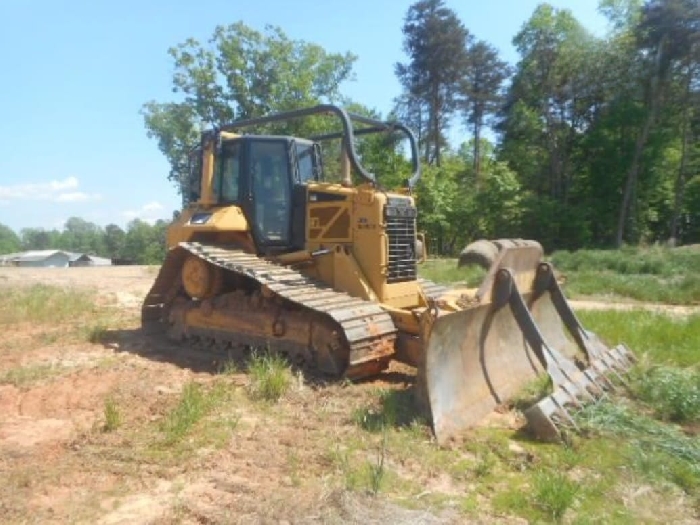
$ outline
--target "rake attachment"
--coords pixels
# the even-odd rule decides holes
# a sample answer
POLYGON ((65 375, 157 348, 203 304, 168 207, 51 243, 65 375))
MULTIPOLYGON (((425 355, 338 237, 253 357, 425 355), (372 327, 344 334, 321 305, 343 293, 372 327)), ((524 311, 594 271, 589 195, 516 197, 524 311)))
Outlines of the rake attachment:
POLYGON ((572 310, 556 280, 552 266, 542 261, 542 250, 540 244, 528 242, 517 246, 507 246, 498 254, 473 300, 461 310, 448 312, 435 305, 426 311, 422 320, 425 351, 418 369, 417 393, 429 416, 438 442, 443 442, 464 429, 475 426, 494 409, 511 400, 529 381, 546 372, 552 380, 553 393, 524 411, 529 426, 538 439, 553 440, 561 438, 560 427, 577 427, 571 412, 599 399, 616 388, 612 378, 620 380, 634 362, 633 354, 622 344, 609 349, 592 333, 584 329, 572 310), (566 337, 563 327, 568 331, 570 338, 566 337))
POLYGON ((540 263, 535 279, 533 303, 547 293, 561 320, 586 360, 578 366, 548 346, 526 310, 517 289, 513 285, 511 305, 528 343, 544 364, 553 384, 553 393, 526 410, 524 414, 533 433, 542 440, 555 440, 560 438, 559 426, 567 425, 579 431, 569 412, 572 408, 579 409, 587 401, 600 399, 606 391, 614 391, 615 387, 610 377, 614 377, 624 385, 623 376, 637 360, 624 343, 609 349, 593 332, 585 330, 568 303, 555 277, 551 263, 540 263))

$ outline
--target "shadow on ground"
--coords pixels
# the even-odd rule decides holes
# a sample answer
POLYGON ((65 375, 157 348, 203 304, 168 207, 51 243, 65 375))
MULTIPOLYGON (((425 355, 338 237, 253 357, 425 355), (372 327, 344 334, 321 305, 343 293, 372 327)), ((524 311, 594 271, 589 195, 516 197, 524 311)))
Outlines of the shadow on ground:
MULTIPOLYGON (((185 342, 179 343, 168 338, 164 330, 157 327, 140 328, 108 329, 101 334, 100 341, 105 347, 117 353, 126 352, 159 362, 167 362, 198 373, 218 374, 232 366, 237 370, 247 371, 251 350, 219 351, 209 348, 205 349, 193 346, 185 342)), ((356 384, 373 384, 400 385, 406 386, 414 384, 415 376, 407 370, 391 368, 373 377, 352 381, 356 384)), ((296 373, 301 373, 309 386, 321 387, 330 384, 343 383, 346 379, 319 375, 316 371, 302 368, 292 365, 292 370, 296 373)))
POLYGON ((225 364, 232 359, 228 356, 190 347, 185 344, 179 344, 168 339, 163 331, 154 329, 134 328, 127 329, 110 329, 101 334, 100 341, 105 347, 118 353, 125 352, 143 357, 153 361, 170 363, 182 368, 186 368, 193 371, 213 374, 220 373, 225 364))

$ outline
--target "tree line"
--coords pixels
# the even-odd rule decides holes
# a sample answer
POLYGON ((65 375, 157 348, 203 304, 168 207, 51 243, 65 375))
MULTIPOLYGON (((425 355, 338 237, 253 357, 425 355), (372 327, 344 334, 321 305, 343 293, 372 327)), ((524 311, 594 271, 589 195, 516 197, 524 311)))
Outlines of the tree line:
POLYGON ((541 3, 513 39, 520 60, 512 67, 502 61, 494 47, 475 38, 442 0, 422 0, 410 6, 403 27, 406 62, 395 65, 404 90, 396 111, 418 131, 424 145, 424 160, 434 167, 423 191, 431 204, 428 227, 439 240, 439 247, 451 251, 467 237, 517 235, 539 239, 550 248, 606 247, 639 242, 698 242, 700 235, 700 4, 695 0, 600 0, 599 7, 613 29, 602 39, 583 28, 570 11, 541 3), (470 138, 454 152, 445 139, 451 122, 471 130, 470 138), (481 132, 488 123, 495 134, 495 144, 483 143, 481 132))
POLYGON ((0 224, 0 254, 14 253, 26 250, 44 250, 53 249, 93 255, 110 258, 115 263, 138 264, 161 264, 166 252, 165 238, 168 222, 160 220, 152 224, 136 218, 127 224, 125 230, 113 223, 103 227, 77 217, 72 217, 67 220, 62 230, 56 229, 48 230, 41 228, 25 228, 16 233, 7 226, 0 224))
MULTIPOLYGON (((593 35, 568 10, 541 3, 512 39, 520 60, 508 65, 490 43, 476 38, 444 0, 419 0, 409 7, 402 22, 405 60, 393 65, 403 90, 395 96, 393 110, 386 116, 343 95, 341 85, 352 79, 353 53, 327 53, 320 45, 290 39, 281 28, 267 27, 263 33, 240 23, 217 27, 206 45, 191 38, 169 50, 174 63, 173 90, 180 97, 175 102, 147 102, 142 111, 149 136, 155 139, 172 166, 169 176, 178 186, 187 174, 189 152, 203 129, 229 121, 326 102, 339 103, 376 118, 398 119, 408 124, 418 136, 425 174, 417 190, 420 226, 432 240, 433 252, 453 253, 474 238, 514 236, 539 239, 547 248, 618 247, 625 243, 700 242, 700 4, 695 0, 600 0, 599 7, 611 26, 604 38, 593 35), (460 136, 455 145, 448 138, 460 136)), ((385 188, 399 187, 409 170, 400 145, 390 139, 363 137, 356 142, 364 163, 377 173, 385 188)), ((261 131, 311 135, 331 125, 319 118, 285 127, 267 127, 261 131)), ((337 149, 330 148, 329 167, 337 166, 337 149)))
MULTIPOLYGON (((345 96, 341 87, 353 78, 354 53, 328 53, 321 45, 289 38, 280 27, 266 27, 261 32, 240 22, 216 28, 205 44, 191 38, 171 48, 174 101, 147 101, 141 110, 148 136, 154 139, 171 166, 167 177, 179 188, 186 183, 191 153, 202 130, 235 120, 324 103, 336 103, 373 118, 404 121, 417 133, 424 174, 415 192, 419 207, 419 228, 428 235, 432 253, 454 254, 474 238, 520 237, 537 239, 549 250, 661 242, 700 243, 700 4, 695 0, 600 0, 599 8, 609 22, 609 31, 602 38, 589 32, 569 10, 540 3, 512 40, 519 56, 516 64, 508 64, 488 41, 477 39, 444 0, 418 0, 404 12, 402 30, 405 59, 392 66, 402 88, 393 101, 393 109, 385 115, 345 96)), ((365 166, 376 173, 383 189, 400 187, 410 172, 403 145, 392 137, 359 136, 355 144, 365 166)), ((258 132, 312 136, 338 128, 326 117, 316 117, 302 121, 264 126, 258 132)), ((338 171, 339 144, 323 144, 326 172, 332 176, 338 171)), ((147 224, 132 223, 123 234, 146 237, 147 224)), ((107 255, 123 252, 106 247, 109 225, 99 236, 107 255)), ((124 253, 140 261, 145 257, 143 249, 124 253)), ((50 236, 55 247, 64 233, 50 236)))

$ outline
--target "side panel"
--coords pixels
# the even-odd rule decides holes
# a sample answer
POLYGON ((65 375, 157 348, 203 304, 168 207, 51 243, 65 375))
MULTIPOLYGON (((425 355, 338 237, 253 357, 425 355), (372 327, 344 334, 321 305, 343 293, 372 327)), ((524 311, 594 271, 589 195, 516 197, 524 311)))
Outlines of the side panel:
POLYGON ((317 276, 335 287, 367 298, 366 289, 370 288, 377 301, 396 308, 411 308, 421 305, 421 300, 416 272, 415 233, 415 210, 412 199, 404 196, 385 194, 368 185, 350 188, 335 184, 311 184, 308 191, 306 232, 307 238, 306 249, 312 252, 323 249, 340 250, 343 256, 318 256, 315 261, 317 276), (355 262, 350 265, 344 260, 349 256, 355 262))
POLYGON ((167 233, 167 248, 172 248, 181 242, 186 242, 196 240, 207 240, 219 242, 226 244, 236 242, 245 247, 252 242, 248 223, 240 207, 236 206, 228 206, 216 208, 202 208, 194 206, 182 211, 179 218, 169 226, 167 233))
POLYGON ((370 285, 377 295, 380 301, 386 302, 387 296, 385 288, 386 282, 388 254, 388 238, 385 231, 384 224, 383 209, 387 198, 373 188, 358 187, 353 209, 352 222, 354 246, 353 244, 353 252, 359 266, 363 271, 370 285))

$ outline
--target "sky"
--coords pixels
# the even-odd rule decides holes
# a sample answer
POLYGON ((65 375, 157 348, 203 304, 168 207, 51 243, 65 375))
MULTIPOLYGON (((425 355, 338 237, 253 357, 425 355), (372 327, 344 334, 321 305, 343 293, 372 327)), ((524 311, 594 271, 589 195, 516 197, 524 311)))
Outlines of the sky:
MULTIPOLYGON (((204 43, 216 27, 240 21, 260 31, 268 24, 280 26, 290 38, 319 44, 330 52, 351 52, 358 57, 354 67, 355 80, 342 86, 343 94, 386 115, 401 90, 394 74, 394 63, 407 60, 402 48, 401 25, 412 0, 209 0, 202 2, 167 0, 0 0, 0 62, 4 72, 0 86, 0 222, 18 232, 24 227, 61 229, 69 217, 76 216, 103 226, 114 222, 123 228, 134 218, 152 221, 161 218, 169 220, 181 201, 174 184, 167 180, 169 166, 153 139, 148 139, 140 110, 146 101, 168 102, 178 100, 172 92, 173 63, 166 50, 192 36, 204 43)), ((514 65, 519 58, 510 41, 532 14, 539 0, 446 0, 472 34, 498 48, 503 58, 514 65)), ((597 11, 598 0, 549 0, 553 6, 569 8, 585 27, 599 36, 606 32, 606 21, 597 11)))

